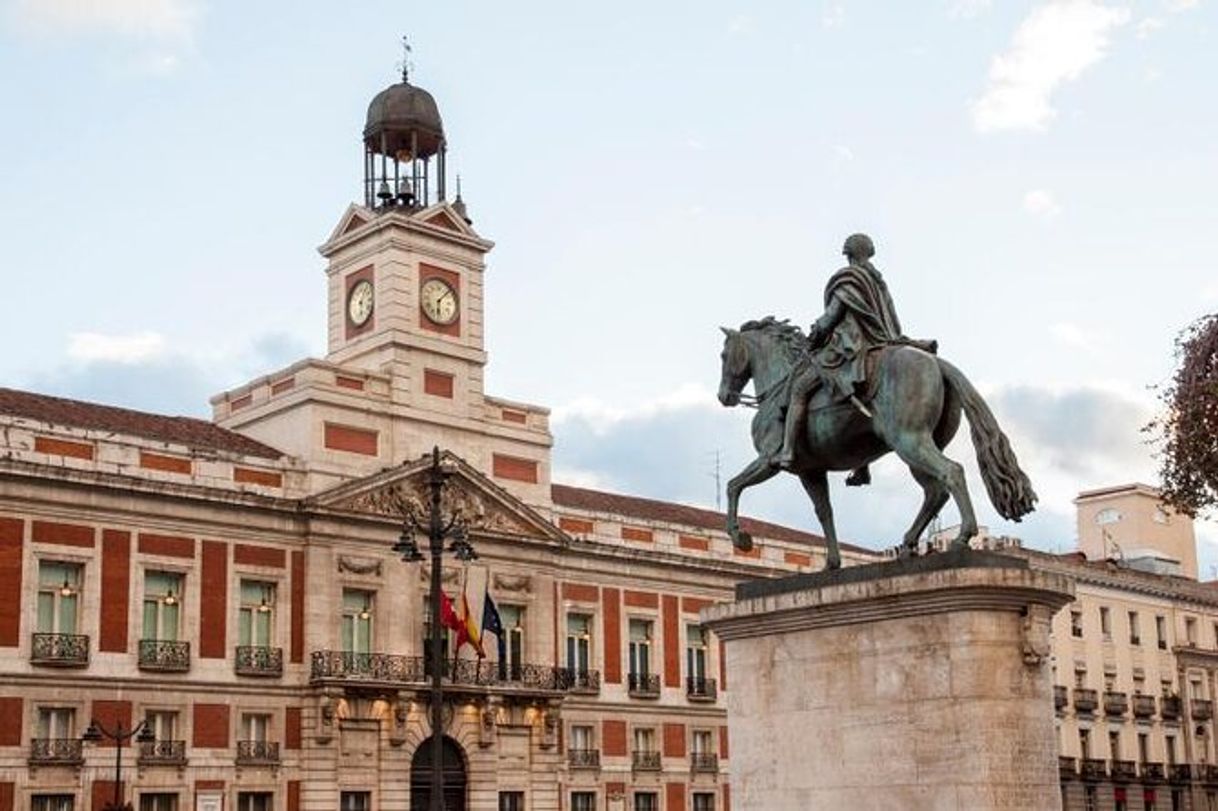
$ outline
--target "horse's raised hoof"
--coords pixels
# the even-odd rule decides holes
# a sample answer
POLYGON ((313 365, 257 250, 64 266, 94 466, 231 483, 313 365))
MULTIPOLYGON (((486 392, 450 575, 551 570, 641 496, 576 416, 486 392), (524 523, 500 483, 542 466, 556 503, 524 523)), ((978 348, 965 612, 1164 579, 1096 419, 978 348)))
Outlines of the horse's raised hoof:
POLYGON ((735 548, 743 552, 748 552, 752 550, 754 545, 752 537, 750 533, 741 530, 733 533, 731 535, 735 548))
POLYGON ((969 542, 971 536, 965 536, 961 535, 952 541, 950 545, 950 551, 956 552, 971 549, 969 542))

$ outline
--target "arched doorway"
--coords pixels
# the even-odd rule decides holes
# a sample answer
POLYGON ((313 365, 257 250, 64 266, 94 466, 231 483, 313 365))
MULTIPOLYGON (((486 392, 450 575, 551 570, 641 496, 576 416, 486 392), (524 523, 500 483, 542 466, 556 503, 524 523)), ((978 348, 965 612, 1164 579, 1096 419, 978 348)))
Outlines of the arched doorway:
MULTIPOLYGON (((444 811, 466 811, 466 773, 464 753, 459 745, 450 737, 444 736, 442 740, 442 769, 444 811)), ((412 759, 411 768, 411 811, 430 811, 433 752, 433 738, 428 738, 419 745, 412 759)))

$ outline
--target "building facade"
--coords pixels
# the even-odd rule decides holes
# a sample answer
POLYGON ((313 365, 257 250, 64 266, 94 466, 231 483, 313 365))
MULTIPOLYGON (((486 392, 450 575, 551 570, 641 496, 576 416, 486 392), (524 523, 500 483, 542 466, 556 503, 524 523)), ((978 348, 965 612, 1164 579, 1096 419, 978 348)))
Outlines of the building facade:
MULTIPOLYGON (((374 98, 365 130, 364 201, 348 208, 320 250, 327 263, 328 351, 213 397, 210 423, 0 389, 0 730, 0 811, 102 809, 117 791, 140 811, 389 811, 424 808, 432 771, 425 649, 429 590, 423 565, 402 562, 392 551, 408 515, 422 511, 430 450, 439 446, 449 478, 444 505, 468 523, 477 561, 444 560, 443 589, 477 618, 489 596, 501 611, 503 639, 487 633, 482 651, 446 649, 443 779, 449 807, 493 811, 729 811, 731 754, 724 707, 726 685, 720 645, 698 623, 698 612, 745 579, 790 574, 823 566, 822 538, 789 528, 745 520, 757 544, 748 554, 733 548, 713 511, 552 483, 548 410, 484 392, 483 280, 492 243, 475 230, 462 199, 445 199, 443 128, 434 99, 403 81, 374 98), (111 731, 145 724, 152 739, 121 747, 81 739, 92 720, 111 731)), ((1197 581, 1191 524, 1160 509, 1152 491, 1135 487, 1085 493, 1079 498, 1081 555, 1053 556, 1002 546, 1078 579, 1078 601, 1054 620, 1054 648, 1064 796, 1068 808, 1213 808, 1212 704, 1218 685, 1218 591, 1197 581)), ((846 564, 881 559, 877 552, 845 546, 846 564)))

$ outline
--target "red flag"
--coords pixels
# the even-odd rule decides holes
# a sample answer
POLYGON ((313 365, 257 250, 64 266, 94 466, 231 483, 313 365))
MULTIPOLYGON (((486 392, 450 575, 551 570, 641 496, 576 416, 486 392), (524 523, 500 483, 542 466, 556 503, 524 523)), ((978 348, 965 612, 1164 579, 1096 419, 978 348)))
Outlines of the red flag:
POLYGON ((441 591, 440 598, 441 605, 440 614, 440 618, 441 626, 452 630, 458 634, 459 640, 463 628, 463 624, 457 615, 455 609, 451 600, 445 592, 441 591))

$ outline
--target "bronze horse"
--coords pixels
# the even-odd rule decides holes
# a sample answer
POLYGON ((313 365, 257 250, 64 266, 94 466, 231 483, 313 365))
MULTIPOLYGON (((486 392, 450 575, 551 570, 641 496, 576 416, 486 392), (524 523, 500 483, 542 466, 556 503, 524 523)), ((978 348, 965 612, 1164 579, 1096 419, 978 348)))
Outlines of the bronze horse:
MULTIPOLYGON (((962 466, 941 453, 958 429, 962 412, 967 416, 981 474, 991 502, 1001 516, 1014 522, 1032 511, 1037 497, 990 409, 968 379, 954 365, 911 345, 895 344, 877 348, 870 379, 873 392, 866 402, 831 402, 827 387, 822 387, 811 399, 802 443, 791 471, 797 475, 811 499, 827 543, 827 569, 839 568, 841 562, 827 480, 828 471, 849 471, 893 451, 905 462, 924 492, 923 504, 903 540, 902 555, 914 554, 921 534, 950 498, 954 499, 961 516, 960 530, 951 547, 964 548, 978 529, 962 466)), ((771 460, 782 445, 787 383, 792 369, 806 352, 806 339, 800 329, 771 317, 746 323, 738 330, 726 329, 718 400, 727 407, 742 402, 742 388, 752 379, 757 412, 752 422, 752 439, 759 456, 728 482, 727 529, 736 547, 751 549, 753 539, 739 528, 737 513, 741 491, 773 477, 780 470, 771 460)))

